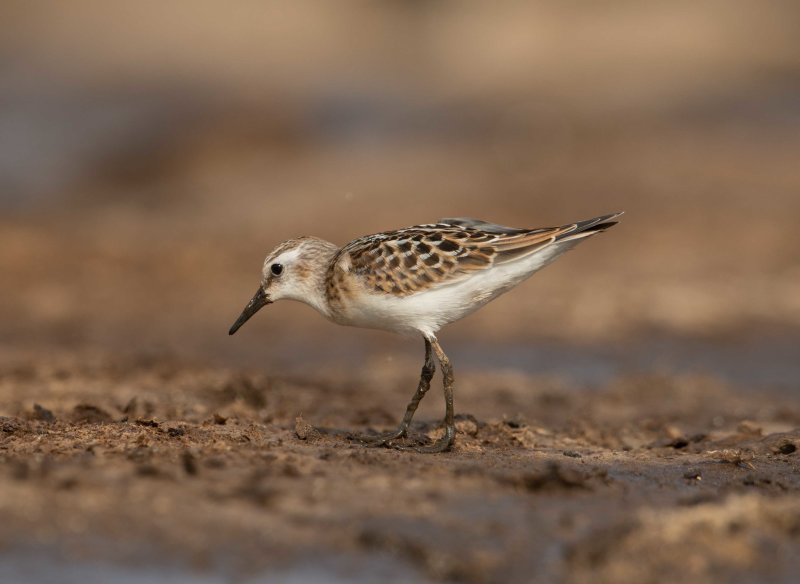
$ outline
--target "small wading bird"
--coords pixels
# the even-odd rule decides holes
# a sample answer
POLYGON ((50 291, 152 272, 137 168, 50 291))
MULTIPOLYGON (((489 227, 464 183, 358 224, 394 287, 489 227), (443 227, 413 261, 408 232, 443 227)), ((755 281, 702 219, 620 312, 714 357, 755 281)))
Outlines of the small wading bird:
POLYGON ((423 336, 425 345, 425 359, 418 387, 397 429, 378 435, 359 436, 360 440, 369 444, 432 453, 447 451, 454 442, 453 369, 435 335, 443 326, 466 316, 515 286, 585 239, 615 225, 620 212, 557 227, 531 229, 506 227, 474 219, 458 218, 360 237, 342 247, 318 238, 305 236, 283 242, 266 257, 258 290, 228 332, 232 335, 261 308, 278 300, 289 299, 304 302, 332 321, 341 324, 423 336), (434 353, 442 369, 445 403, 444 436, 430 446, 408 447, 392 442, 406 436, 417 406, 428 390, 435 371, 434 353))

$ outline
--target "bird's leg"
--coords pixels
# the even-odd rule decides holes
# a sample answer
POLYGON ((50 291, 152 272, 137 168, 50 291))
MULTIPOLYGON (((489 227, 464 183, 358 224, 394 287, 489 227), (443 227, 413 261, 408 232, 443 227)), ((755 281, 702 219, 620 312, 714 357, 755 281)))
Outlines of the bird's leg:
POLYGON ((376 435, 362 435, 358 436, 359 440, 373 446, 382 446, 393 440, 406 436, 408 429, 419 404, 430 387, 430 383, 435 372, 435 364, 433 359, 431 342, 426 338, 425 341, 425 361, 421 371, 421 374, 417 390, 408 405, 402 421, 398 427, 394 430, 376 435))
POLYGON ((444 452, 450 449, 455 439, 454 406, 453 390, 454 378, 453 368, 448 357, 447 357, 436 338, 432 336, 430 339, 434 351, 441 366, 443 377, 443 388, 446 408, 444 422, 444 426, 445 432, 441 439, 429 446, 418 447, 414 448, 417 452, 426 453, 435 453, 444 452))
POLYGON ((422 453, 438 453, 448 451, 454 442, 455 434, 453 392, 454 375, 452 365, 435 337, 431 336, 429 340, 441 366, 443 377, 443 386, 446 410, 444 421, 445 434, 433 444, 429 446, 410 447, 397 445, 392 445, 396 448, 403 450, 411 450, 422 453))

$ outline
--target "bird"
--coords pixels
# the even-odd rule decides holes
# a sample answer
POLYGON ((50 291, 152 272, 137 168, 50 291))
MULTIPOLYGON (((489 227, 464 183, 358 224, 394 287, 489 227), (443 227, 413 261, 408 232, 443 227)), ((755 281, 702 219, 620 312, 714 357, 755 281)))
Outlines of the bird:
POLYGON ((302 301, 336 324, 382 330, 421 337, 424 341, 425 355, 418 386, 397 429, 375 435, 357 436, 362 443, 427 453, 440 453, 450 450, 455 442, 453 365, 440 345, 437 334, 445 325, 463 318, 519 284, 579 243, 615 225, 623 211, 555 227, 533 228, 512 228, 472 218, 453 218, 360 237, 342 246, 309 235, 283 241, 265 257, 259 288, 229 330, 231 336, 260 309, 279 300, 302 301), (418 405, 428 391, 436 369, 434 355, 442 370, 445 411, 443 436, 430 445, 408 446, 399 441, 406 437, 418 405))

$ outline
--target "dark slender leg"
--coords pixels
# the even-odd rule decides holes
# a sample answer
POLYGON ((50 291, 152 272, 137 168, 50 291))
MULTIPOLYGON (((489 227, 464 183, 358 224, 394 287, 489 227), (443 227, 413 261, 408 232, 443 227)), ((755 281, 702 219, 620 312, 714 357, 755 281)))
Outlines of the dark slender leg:
POLYGON ((452 365, 435 337, 431 337, 429 340, 440 363, 443 375, 443 386, 446 409, 444 421, 445 432, 442 438, 430 446, 416 447, 411 447, 412 450, 423 453, 436 453, 448 451, 453 444, 455 437, 453 390, 454 377, 452 365))
POLYGON ((381 446, 386 445, 391 441, 406 436, 408 429, 419 404, 429 389, 431 380, 435 372, 435 366, 433 358, 431 342, 426 337, 425 342, 425 361, 421 371, 421 374, 417 390, 408 405, 402 421, 396 430, 376 435, 364 435, 358 436, 358 439, 372 446, 381 446))

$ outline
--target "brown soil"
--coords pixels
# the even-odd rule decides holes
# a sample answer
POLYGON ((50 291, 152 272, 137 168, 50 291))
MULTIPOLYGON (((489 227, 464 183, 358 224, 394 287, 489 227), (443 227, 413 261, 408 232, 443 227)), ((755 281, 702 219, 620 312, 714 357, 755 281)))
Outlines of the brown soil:
MULTIPOLYGON (((179 563, 187 569, 242 576, 319 569, 328 576, 382 568, 389 577, 474 582, 543 581, 592 582, 793 580, 800 555, 800 399, 795 395, 768 396, 734 390, 714 380, 697 376, 622 378, 601 388, 575 387, 512 373, 494 372, 462 374, 457 391, 458 443, 450 454, 430 455, 361 446, 350 434, 388 428, 395 422, 414 383, 411 363, 367 367, 357 375, 275 376, 200 367, 172 360, 123 360, 90 356, 15 361, 0 371, 5 417, 0 418, 0 541, 8 551, 56 547, 74 561, 89 562, 99 557, 133 566, 145 556, 150 564, 179 563)), ((426 443, 440 431, 434 421, 441 397, 433 392, 408 444, 426 443)))

